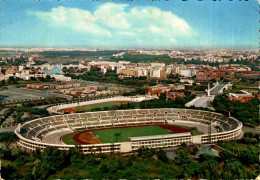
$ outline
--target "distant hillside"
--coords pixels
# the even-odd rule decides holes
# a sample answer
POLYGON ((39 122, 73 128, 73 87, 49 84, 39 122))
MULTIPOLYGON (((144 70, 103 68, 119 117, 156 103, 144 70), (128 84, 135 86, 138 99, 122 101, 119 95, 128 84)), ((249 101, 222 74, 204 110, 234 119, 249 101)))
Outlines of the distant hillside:
POLYGON ((109 51, 110 50, 106 50, 102 51, 46 51, 39 53, 42 55, 46 58, 66 57, 73 58, 80 58, 94 56, 98 56, 96 57, 103 56, 110 56, 114 54, 122 52, 122 51, 117 50, 113 50, 109 51))

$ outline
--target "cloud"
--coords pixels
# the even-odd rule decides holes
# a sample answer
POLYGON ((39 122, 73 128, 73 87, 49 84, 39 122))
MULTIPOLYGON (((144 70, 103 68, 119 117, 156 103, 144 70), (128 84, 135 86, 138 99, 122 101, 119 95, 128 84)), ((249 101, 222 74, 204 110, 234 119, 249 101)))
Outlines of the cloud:
POLYGON ((83 38, 91 40, 103 40, 103 43, 108 45, 110 43, 121 46, 129 44, 146 45, 153 45, 150 43, 159 43, 161 45, 175 45, 178 43, 178 39, 188 39, 195 35, 194 31, 185 20, 168 11, 164 11, 156 7, 147 6, 145 7, 132 7, 130 8, 128 4, 105 3, 96 8, 93 12, 77 8, 70 8, 61 6, 54 8, 47 12, 41 11, 34 12, 30 11, 27 15, 32 15, 37 17, 48 23, 51 28, 59 27, 70 30, 75 34, 79 33, 83 38))
POLYGON ((128 14, 123 10, 128 6, 126 4, 122 4, 106 3, 108 4, 101 5, 93 14, 96 19, 97 23, 103 24, 104 25, 110 28, 115 29, 126 29, 130 28, 130 24, 128 23, 127 18, 128 14))
POLYGON ((94 35, 100 35, 110 37, 112 36, 110 31, 106 30, 99 26, 95 23, 96 19, 91 13, 91 12, 75 8, 67 8, 60 6, 61 7, 54 8, 49 12, 29 12, 29 15, 34 15, 41 19, 45 20, 50 26, 57 27, 63 27, 70 28, 77 31, 88 33, 94 35))

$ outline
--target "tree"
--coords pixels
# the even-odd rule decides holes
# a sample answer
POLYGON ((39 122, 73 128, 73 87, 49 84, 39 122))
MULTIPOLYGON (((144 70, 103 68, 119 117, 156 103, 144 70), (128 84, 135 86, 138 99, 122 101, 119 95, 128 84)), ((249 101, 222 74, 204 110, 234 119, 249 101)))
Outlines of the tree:
POLYGON ((221 152, 220 151, 219 155, 223 160, 227 160, 235 157, 234 156, 232 153, 231 153, 225 150, 221 152))
POLYGON ((188 164, 192 162, 192 160, 190 156, 189 151, 188 149, 179 149, 176 153, 175 161, 177 165, 188 164))
POLYGON ((1 80, 3 81, 0 81, 0 87, 5 86, 6 85, 6 81, 5 80, 1 80))
POLYGON ((33 175, 34 179, 38 180, 36 179, 46 179, 46 178, 48 175, 48 173, 46 172, 40 159, 36 159, 33 164, 32 173, 32 177, 33 175))
POLYGON ((64 151, 62 153, 59 149, 51 147, 46 147, 48 148, 45 148, 43 155, 41 159, 42 159, 42 163, 44 168, 48 173, 52 173, 64 166, 66 158, 64 151))
POLYGON ((155 156, 155 151, 156 150, 145 147, 142 146, 142 147, 137 150, 138 154, 138 156, 143 158, 146 159, 151 158, 154 154, 155 156))
POLYGON ((17 123, 21 122, 23 114, 25 113, 22 112, 15 112, 15 114, 14 112, 12 116, 15 122, 16 123, 17 123))
POLYGON ((240 154, 239 157, 239 158, 243 164, 249 164, 258 163, 259 161, 259 154, 251 152, 250 150, 241 150, 239 154, 240 154))
POLYGON ((2 164, 1 174, 3 179, 12 179, 11 176, 15 171, 16 173, 16 169, 13 165, 7 164, 2 164))
POLYGON ((149 84, 149 86, 155 86, 156 85, 156 81, 155 80, 151 80, 149 84))
POLYGON ((180 146, 180 148, 186 148, 187 146, 187 144, 185 143, 181 143, 180 146))
POLYGON ((32 81, 36 81, 37 79, 34 77, 30 77, 31 82, 32 81))
POLYGON ((166 100, 166 93, 164 92, 165 93, 161 93, 159 97, 160 100, 166 100))
POLYGON ((78 159, 82 159, 83 157, 83 152, 81 151, 81 147, 79 146, 75 146, 74 148, 70 148, 68 154, 69 159, 70 157, 70 162, 74 162, 78 159))
POLYGON ((191 149, 191 153, 192 155, 196 155, 199 151, 200 150, 196 147, 191 149))
POLYGON ((157 155, 159 160, 160 160, 165 163, 169 162, 168 161, 168 157, 166 156, 166 152, 161 149, 156 153, 157 155))
POLYGON ((12 143, 18 140, 18 138, 14 132, 4 132, 0 133, 0 143, 1 143, 3 144, 5 148, 9 149, 11 144, 12 143))

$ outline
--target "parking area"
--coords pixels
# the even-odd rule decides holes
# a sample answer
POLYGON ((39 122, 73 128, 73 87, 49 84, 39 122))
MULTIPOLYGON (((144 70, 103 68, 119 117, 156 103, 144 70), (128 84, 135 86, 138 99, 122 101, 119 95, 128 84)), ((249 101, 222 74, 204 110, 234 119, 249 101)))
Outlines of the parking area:
POLYGON ((42 98, 55 97, 61 97, 69 99, 73 98, 71 96, 54 93, 52 90, 38 90, 23 88, 17 88, 13 86, 9 86, 8 89, 7 89, 0 91, 0 100, 4 102, 13 101, 31 100, 34 100, 42 98))

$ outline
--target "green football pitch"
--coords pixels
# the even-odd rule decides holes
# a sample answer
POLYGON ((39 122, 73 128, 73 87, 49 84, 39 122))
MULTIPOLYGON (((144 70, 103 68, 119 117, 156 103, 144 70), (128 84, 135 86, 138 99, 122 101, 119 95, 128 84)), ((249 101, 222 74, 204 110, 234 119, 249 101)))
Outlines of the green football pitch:
POLYGON ((121 104, 110 102, 109 103, 105 103, 97 104, 89 105, 85 106, 77 107, 79 110, 88 111, 86 110, 91 110, 95 108, 101 108, 101 109, 105 107, 109 107, 107 108, 115 106, 119 106, 121 104))
POLYGON ((158 126, 145 126, 141 127, 137 127, 121 128, 113 129, 95 130, 91 132, 103 143, 108 143, 125 142, 129 141, 129 137, 149 136, 156 135, 171 134, 171 133, 164 129, 158 126))

